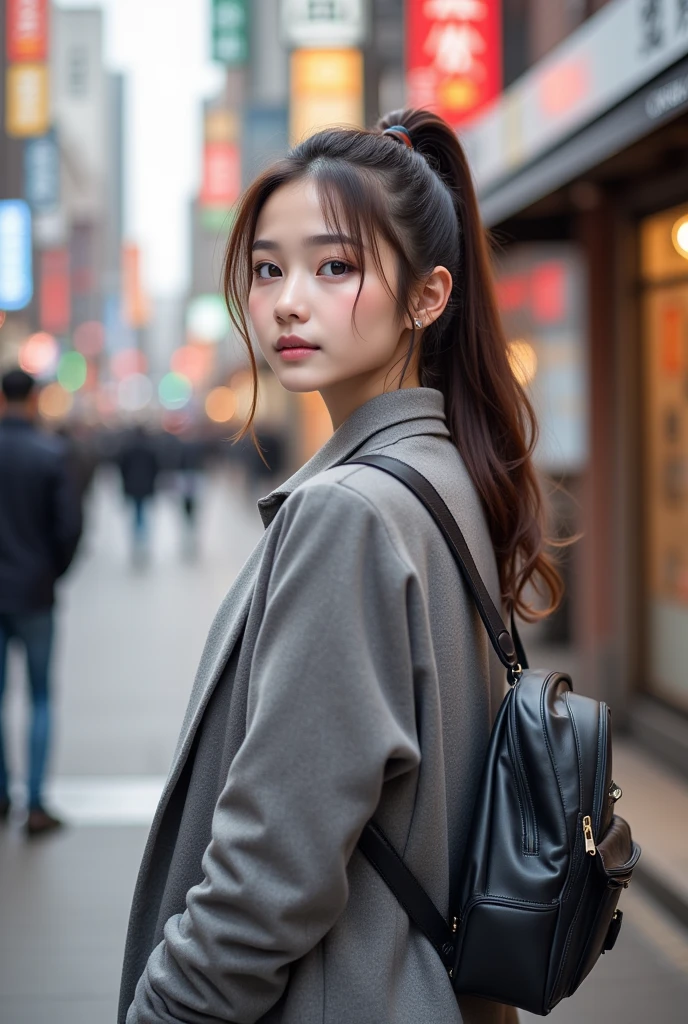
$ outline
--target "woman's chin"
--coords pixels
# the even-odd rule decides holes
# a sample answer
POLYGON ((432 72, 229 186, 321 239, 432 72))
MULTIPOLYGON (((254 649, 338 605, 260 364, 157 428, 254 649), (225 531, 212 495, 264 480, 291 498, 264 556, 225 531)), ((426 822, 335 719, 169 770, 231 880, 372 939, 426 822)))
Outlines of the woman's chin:
POLYGON ((321 375, 309 373, 291 372, 276 372, 276 375, 283 388, 289 392, 297 394, 319 391, 322 387, 326 386, 326 382, 321 375))

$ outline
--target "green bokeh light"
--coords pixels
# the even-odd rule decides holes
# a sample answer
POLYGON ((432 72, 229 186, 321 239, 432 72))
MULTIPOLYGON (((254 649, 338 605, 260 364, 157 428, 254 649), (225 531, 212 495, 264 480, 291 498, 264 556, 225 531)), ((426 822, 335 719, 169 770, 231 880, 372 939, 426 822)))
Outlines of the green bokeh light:
POLYGON ((84 386, 87 376, 87 361, 81 353, 75 351, 71 351, 63 354, 60 359, 58 366, 57 375, 58 380, 64 389, 70 392, 76 392, 84 386))
POLYGON ((192 393, 192 385, 187 377, 178 373, 170 372, 161 379, 158 389, 160 402, 167 410, 175 410, 183 408, 190 400, 192 393))

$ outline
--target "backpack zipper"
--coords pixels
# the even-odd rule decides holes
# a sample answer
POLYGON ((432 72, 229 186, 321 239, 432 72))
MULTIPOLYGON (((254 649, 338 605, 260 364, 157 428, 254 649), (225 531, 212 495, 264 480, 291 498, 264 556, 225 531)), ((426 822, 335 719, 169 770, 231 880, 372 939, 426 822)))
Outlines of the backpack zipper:
MULTIPOLYGON (((590 824, 594 831, 598 836, 601 828, 605 800, 609 796, 605 790, 607 752, 608 708, 605 702, 600 702, 600 716, 598 736, 598 754, 594 790, 592 818, 595 824, 590 824)), ((586 843, 586 852, 591 852, 588 848, 586 843)))
POLYGON ((585 841, 585 852, 595 857, 596 851, 596 847, 593 835, 591 816, 585 816, 582 823, 584 839, 585 841))
POLYGON ((538 846, 536 830, 535 814, 520 751, 515 720, 515 707, 512 699, 510 707, 510 720, 507 732, 507 739, 517 787, 517 792, 522 819, 523 829, 523 849, 526 854, 534 855, 538 853, 538 846))

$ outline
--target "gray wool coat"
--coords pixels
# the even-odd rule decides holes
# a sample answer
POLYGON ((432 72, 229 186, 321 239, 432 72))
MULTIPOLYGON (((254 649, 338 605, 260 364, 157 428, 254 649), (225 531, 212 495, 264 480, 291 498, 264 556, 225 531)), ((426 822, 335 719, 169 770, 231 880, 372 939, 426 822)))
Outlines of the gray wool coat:
POLYGON ((483 759, 504 676, 442 536, 425 508, 399 481, 372 467, 340 465, 355 453, 383 452, 423 471, 444 498, 460 525, 494 600, 499 593, 495 560, 480 502, 446 425, 442 394, 435 389, 415 388, 378 395, 353 413, 304 467, 257 504, 266 530, 225 598, 209 631, 170 773, 150 832, 134 896, 124 962, 119 1024, 459 1024, 502 1024, 516 1020, 515 1012, 477 999, 456 1000, 439 958, 355 845, 366 822, 374 816, 441 910, 449 914, 452 881, 460 868, 483 759))

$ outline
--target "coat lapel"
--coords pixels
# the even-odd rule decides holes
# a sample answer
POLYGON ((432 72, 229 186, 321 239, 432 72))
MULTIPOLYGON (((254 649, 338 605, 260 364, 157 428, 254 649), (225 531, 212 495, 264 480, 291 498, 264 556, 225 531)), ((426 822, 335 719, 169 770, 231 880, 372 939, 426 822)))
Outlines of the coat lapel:
POLYGON ((207 704, 247 621, 255 580, 269 533, 269 528, 281 506, 297 487, 320 472, 345 461, 356 453, 369 452, 408 436, 419 434, 449 435, 444 416, 443 396, 438 390, 427 388, 414 388, 385 393, 372 399, 353 413, 308 462, 284 483, 258 502, 258 508, 266 530, 241 570, 221 605, 211 626, 201 658, 173 761, 156 819, 160 818, 168 797, 179 777, 207 704))

